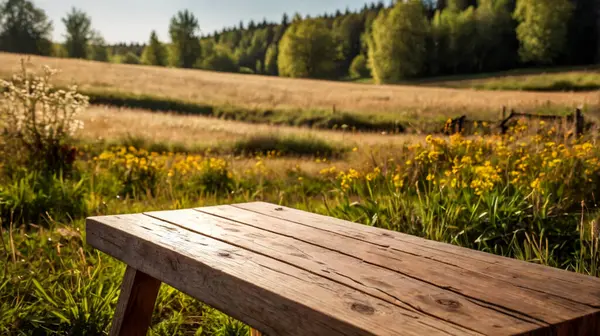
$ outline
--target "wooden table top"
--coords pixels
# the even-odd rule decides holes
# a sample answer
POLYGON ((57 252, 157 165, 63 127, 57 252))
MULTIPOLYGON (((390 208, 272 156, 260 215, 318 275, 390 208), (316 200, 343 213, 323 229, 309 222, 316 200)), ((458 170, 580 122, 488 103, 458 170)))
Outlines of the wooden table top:
POLYGON ((269 335, 514 335, 519 334, 552 335, 600 335, 600 278, 593 277, 507 258, 280 206, 259 202, 181 210, 87 218, 87 241, 94 247, 161 281, 178 289, 269 335))

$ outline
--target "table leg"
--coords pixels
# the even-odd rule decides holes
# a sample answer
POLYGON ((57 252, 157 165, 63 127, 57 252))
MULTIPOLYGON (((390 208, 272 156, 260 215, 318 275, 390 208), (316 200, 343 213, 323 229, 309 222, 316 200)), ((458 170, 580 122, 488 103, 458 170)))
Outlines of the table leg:
POLYGON ((124 278, 121 286, 121 290, 110 333, 110 336, 146 336, 149 327, 151 322, 152 313, 161 283, 160 281, 127 265, 127 267, 124 278))

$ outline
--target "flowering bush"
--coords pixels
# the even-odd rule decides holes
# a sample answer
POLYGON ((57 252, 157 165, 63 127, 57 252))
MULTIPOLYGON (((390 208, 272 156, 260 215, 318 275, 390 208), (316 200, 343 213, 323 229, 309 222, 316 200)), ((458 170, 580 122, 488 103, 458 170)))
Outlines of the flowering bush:
POLYGON ((185 189, 185 188, 213 193, 230 191, 233 185, 233 176, 229 169, 227 162, 223 158, 205 157, 198 155, 191 155, 168 153, 161 154, 143 149, 137 149, 133 146, 125 147, 115 147, 101 153, 95 160, 98 164, 100 171, 106 170, 116 178, 122 186, 120 193, 124 195, 142 195, 148 192, 153 194, 158 184, 162 182, 172 187, 185 189))
POLYGON ((72 87, 67 90, 54 90, 50 82, 56 71, 47 67, 43 67, 43 75, 38 76, 28 71, 26 63, 22 61, 20 74, 15 74, 10 81, 0 81, 3 91, 0 101, 0 122, 6 152, 10 152, 12 161, 23 155, 29 165, 44 170, 55 171, 70 167, 74 160, 76 152, 69 142, 75 131, 82 127, 82 123, 76 119, 77 114, 89 106, 89 98, 78 93, 76 87, 72 87))
POLYGON ((131 146, 129 147, 115 147, 109 150, 103 152, 95 159, 99 164, 99 168, 107 169, 118 181, 121 185, 120 193, 124 195, 137 195, 149 193, 153 194, 159 180, 160 168, 161 163, 157 153, 150 153, 143 149, 139 150, 131 146))

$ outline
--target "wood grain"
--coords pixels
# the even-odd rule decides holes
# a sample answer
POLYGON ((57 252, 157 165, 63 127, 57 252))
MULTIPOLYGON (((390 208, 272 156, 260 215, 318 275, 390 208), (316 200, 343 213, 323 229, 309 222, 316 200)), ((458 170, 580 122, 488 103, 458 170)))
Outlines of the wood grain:
POLYGON ((491 254, 444 243, 429 240, 393 231, 385 230, 325 216, 262 202, 233 205, 238 208, 293 222, 353 239, 353 244, 367 243, 387 249, 399 251, 421 256, 430 260, 481 273, 497 279, 506 281, 516 286, 523 287, 572 300, 600 308, 600 278, 588 276, 560 269, 491 254), (569 292, 564 290, 570 288, 569 292))
MULTIPOLYGON (((235 222, 209 214, 190 210, 152 212, 145 214, 158 219, 163 220, 192 231, 281 261, 363 292, 393 304, 401 303, 445 321, 462 326, 471 330, 492 335, 507 335, 539 330, 550 329, 549 325, 524 316, 517 317, 502 313, 479 304, 469 298, 416 279, 410 278, 391 270, 366 263, 354 257, 348 256, 329 249, 307 243, 306 242, 235 222)), ((233 218, 238 218, 231 210, 250 214, 258 218, 258 215, 228 207, 217 207, 204 210, 213 213, 220 214, 219 208, 233 218)), ((268 218, 263 224, 275 230, 277 219, 268 218)), ((291 232, 297 224, 286 222, 281 229, 291 232)))
POLYGON ((128 266, 126 270, 122 284, 119 298, 111 328, 110 336, 145 336, 149 327, 156 299, 161 283, 160 281, 146 274, 141 272, 130 266, 128 266))
POLYGON ((269 335, 478 335, 482 334, 440 320, 408 307, 403 308, 346 286, 266 256, 255 253, 144 215, 130 215, 87 218, 87 243, 135 268, 180 290, 269 335))
MULTIPOLYGON (((216 215, 284 236, 299 240, 353 257, 363 262, 388 269, 410 278, 420 280, 457 294, 461 294, 482 305, 510 314, 517 312, 521 315, 528 316, 539 322, 551 324, 553 329, 567 328, 569 335, 588 335, 591 329, 595 331, 598 326, 599 313, 597 308, 584 303, 576 302, 562 296, 568 296, 570 292, 585 292, 588 288, 579 288, 572 283, 566 292, 564 286, 561 295, 554 295, 520 286, 517 280, 513 283, 489 276, 481 271, 474 271, 434 260, 412 253, 406 253, 389 246, 385 247, 366 243, 326 230, 316 230, 313 226, 301 225, 285 220, 281 220, 284 216, 295 221, 306 220, 301 217, 313 215, 298 211, 291 214, 279 215, 281 219, 259 214, 251 211, 241 212, 230 206, 220 206, 197 209, 200 211, 216 215), (581 332, 575 331, 582 326, 581 332)), ((544 277, 529 275, 541 284, 552 280, 544 277)), ((399 245, 402 250, 408 245, 396 242, 393 246, 399 245)), ((318 225, 327 226, 327 221, 321 221, 318 225)), ((275 209, 283 208, 270 205, 275 209)), ((275 210, 277 214, 283 210, 275 210)), ((481 267, 488 263, 480 263, 481 267)))

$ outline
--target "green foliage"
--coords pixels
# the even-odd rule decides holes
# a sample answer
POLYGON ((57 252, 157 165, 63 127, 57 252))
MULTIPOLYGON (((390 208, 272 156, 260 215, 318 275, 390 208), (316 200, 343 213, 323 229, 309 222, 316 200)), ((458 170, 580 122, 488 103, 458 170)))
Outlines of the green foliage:
POLYGON ((270 152, 274 151, 280 155, 295 156, 305 156, 328 157, 338 156, 346 150, 342 146, 336 145, 314 137, 280 136, 276 134, 269 134, 267 135, 259 135, 250 137, 239 141, 234 144, 233 149, 234 153, 238 154, 257 155, 265 155, 270 152))
POLYGON ((516 32, 520 42, 519 54, 524 62, 535 62, 545 64, 550 64, 559 56, 563 53, 566 42, 568 23, 571 17, 573 10, 573 6, 569 0, 519 0, 513 16, 520 22, 516 32))
POLYGON ((227 48, 223 46, 216 46, 210 55, 203 59, 202 64, 202 68, 204 69, 223 72, 238 72, 240 68, 231 52, 227 48))
POLYGON ((64 45, 57 43, 53 43, 52 48, 52 52, 50 56, 54 57, 63 58, 67 58, 68 56, 67 50, 66 49, 64 45))
POLYGON ((91 18, 83 11, 73 7, 66 17, 61 20, 65 26, 67 38, 65 46, 69 57, 76 58, 87 58, 88 54, 88 45, 93 36, 93 33, 91 25, 91 18))
POLYGON ((108 62, 110 58, 109 50, 103 37, 97 32, 92 32, 91 37, 89 41, 87 54, 89 59, 102 62, 108 62))
POLYGON ((314 19, 297 21, 290 26, 284 35, 279 45, 278 66, 280 76, 299 78, 321 78, 331 76, 335 68, 335 63, 339 58, 333 35, 322 20, 314 19))
POLYGON ((348 14, 340 17, 334 20, 333 25, 332 32, 337 42, 341 57, 339 62, 338 69, 340 75, 345 75, 348 71, 352 61, 361 53, 361 35, 364 29, 364 24, 360 14, 348 14))
POLYGON ((5 0, 0 2, 0 51, 44 55, 50 55, 52 51, 52 43, 50 40, 50 35, 52 31, 52 24, 43 10, 35 6, 34 2, 27 0, 5 0))
POLYGON ((44 173, 30 172, 23 174, 16 174, 0 186, 0 220, 6 227, 10 222, 17 225, 28 223, 46 224, 48 220, 65 220, 72 218, 84 216, 87 212, 87 206, 85 201, 86 187, 84 180, 72 181, 59 175, 48 175, 44 173))
POLYGON ((118 63, 127 64, 140 64, 141 62, 139 57, 135 54, 131 52, 129 52, 124 55, 120 56, 118 59, 118 63))
POLYGON ((209 194, 227 194, 233 189, 234 185, 233 175, 231 173, 225 160, 214 158, 210 158, 209 160, 205 160, 200 168, 200 172, 192 181, 192 185, 196 186, 196 189, 209 194))
POLYGON ((178 12, 175 16, 172 17, 169 28, 169 33, 172 41, 171 48, 171 64, 178 67, 187 68, 192 68, 201 55, 201 47, 197 33, 199 29, 199 24, 197 18, 188 10, 178 12))
POLYGON ((277 44, 271 44, 267 50, 264 63, 264 67, 265 73, 269 75, 276 76, 278 75, 278 65, 277 61, 278 55, 278 49, 277 44))
POLYGON ((428 34, 429 26, 425 17, 422 3, 418 0, 411 0, 407 2, 399 2, 390 10, 381 11, 377 18, 373 23, 371 34, 368 39, 369 49, 369 63, 374 78, 377 83, 393 83, 409 77, 413 77, 422 73, 425 64, 426 48, 426 41, 428 34))
POLYGON ((168 55, 167 51, 165 47, 159 40, 157 35, 155 31, 152 31, 150 37, 148 45, 144 48, 141 59, 141 63, 147 65, 166 66, 168 63, 168 55))
POLYGON ((514 23, 510 13, 503 1, 482 0, 475 12, 477 46, 475 52, 473 64, 470 66, 476 71, 493 71, 511 68, 515 66, 517 62, 517 42, 514 23))
POLYGON ((364 55, 360 54, 354 58, 350 67, 349 72, 350 77, 354 79, 363 78, 368 78, 371 74, 368 65, 367 59, 364 55))

